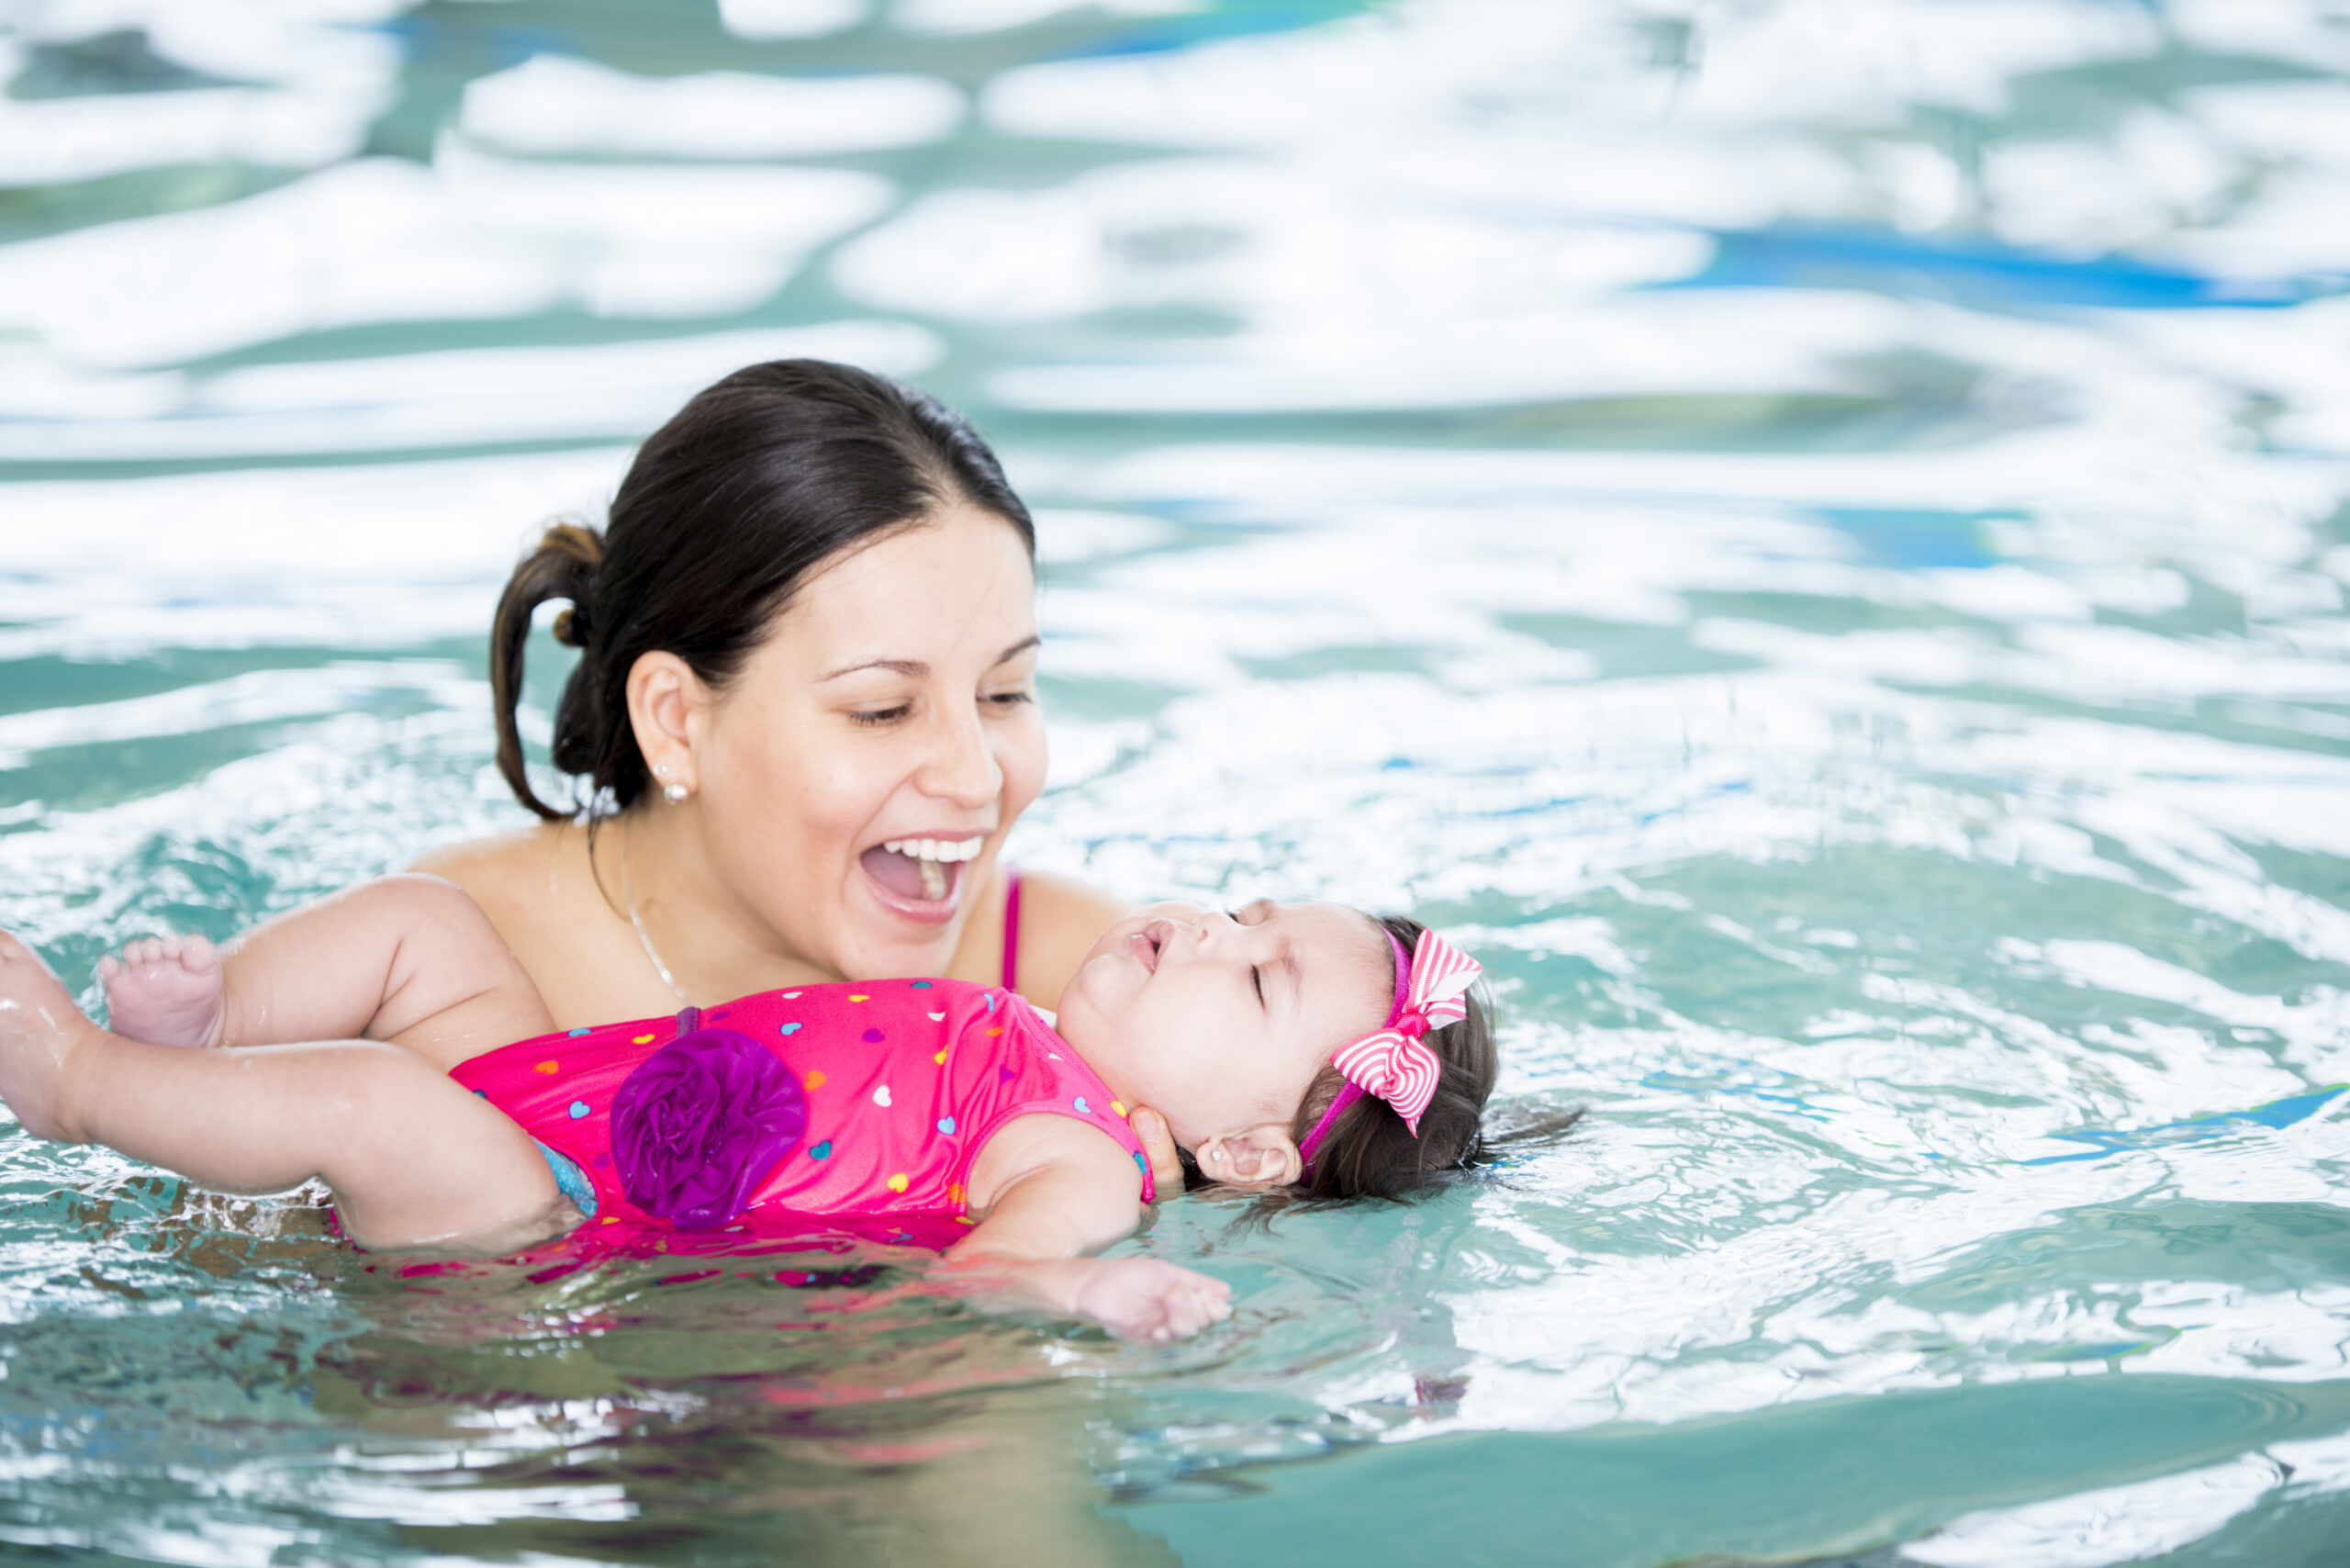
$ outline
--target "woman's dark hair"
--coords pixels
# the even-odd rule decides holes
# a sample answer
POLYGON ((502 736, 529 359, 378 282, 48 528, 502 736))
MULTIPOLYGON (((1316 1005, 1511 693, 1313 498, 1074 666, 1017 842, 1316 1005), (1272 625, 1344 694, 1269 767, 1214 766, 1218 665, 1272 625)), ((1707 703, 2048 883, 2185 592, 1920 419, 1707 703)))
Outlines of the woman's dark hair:
MULTIPOLYGON (((1497 1137, 1488 1136, 1483 1119, 1500 1066, 1490 1005, 1480 984, 1466 996, 1467 1013, 1461 1020, 1428 1031, 1425 1038, 1440 1063, 1438 1083, 1415 1136, 1398 1113, 1376 1096, 1360 1096, 1337 1120, 1318 1148, 1307 1181, 1258 1194, 1250 1218, 1262 1222, 1283 1209, 1371 1198, 1392 1201, 1453 1180, 1501 1156, 1508 1147, 1553 1141, 1572 1129, 1583 1117, 1581 1109, 1534 1116, 1497 1137)), ((1291 1137, 1301 1147, 1345 1085, 1336 1068, 1326 1066, 1308 1090, 1292 1125, 1291 1137)), ((1376 917, 1376 923, 1410 954, 1426 926, 1404 916, 1376 917)), ((1187 1190, 1214 1185, 1183 1150, 1187 1190)))
POLYGON ((605 530, 556 522, 515 569, 494 615, 490 655, 499 770, 521 803, 549 821, 576 814, 541 799, 528 778, 516 716, 532 610, 549 599, 570 601, 554 626, 557 639, 582 651, 557 705, 552 749, 554 765, 625 810, 650 782, 627 712, 626 680, 638 657, 657 649, 677 655, 713 689, 727 685, 810 573, 834 556, 962 502, 1002 517, 1034 555, 1034 523, 991 451, 966 420, 924 394, 873 373, 818 360, 785 360, 746 367, 697 395, 640 448, 612 503, 605 530))

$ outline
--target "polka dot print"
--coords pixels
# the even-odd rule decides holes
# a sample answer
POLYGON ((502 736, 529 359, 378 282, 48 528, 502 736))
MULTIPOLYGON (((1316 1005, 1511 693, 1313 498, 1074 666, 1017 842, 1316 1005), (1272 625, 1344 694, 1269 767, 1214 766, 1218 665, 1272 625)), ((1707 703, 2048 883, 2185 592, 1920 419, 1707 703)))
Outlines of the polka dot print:
MULTIPOLYGON (((1007 992, 941 981, 892 980, 877 991, 822 985, 749 998, 699 1014, 704 1025, 738 1028, 769 1047, 807 1093, 808 1124, 792 1159, 764 1182, 763 1203, 843 1211, 919 1210, 942 1227, 950 1218, 970 1226, 970 1194, 955 1175, 990 1128, 1015 1105, 1036 1110, 1051 1105, 1117 1133, 1147 1181, 1149 1165, 1118 1119, 1132 1114, 1050 1033, 1037 1033, 1024 1007, 1011 1007, 1007 992), (909 1079, 916 1051, 931 1057, 933 1070, 909 1079), (835 1068, 851 1075, 836 1085, 827 1082, 835 1068)), ((614 1200, 613 1212, 595 1216, 626 1225, 643 1220, 610 1185, 614 1162, 603 1130, 611 1095, 627 1069, 655 1054, 679 1032, 666 1021, 568 1030, 507 1057, 492 1097, 558 1148, 585 1139, 573 1157, 614 1200)), ((465 1075, 467 1088, 493 1080, 465 1075)))

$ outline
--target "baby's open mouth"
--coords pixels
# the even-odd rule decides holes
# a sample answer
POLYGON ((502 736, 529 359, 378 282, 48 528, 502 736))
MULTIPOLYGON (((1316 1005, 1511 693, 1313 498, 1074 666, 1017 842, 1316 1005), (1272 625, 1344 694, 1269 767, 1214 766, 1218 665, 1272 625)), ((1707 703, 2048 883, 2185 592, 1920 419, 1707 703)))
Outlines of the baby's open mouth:
POLYGON ((879 887, 898 898, 933 902, 951 900, 958 884, 963 863, 976 858, 985 845, 985 835, 975 835, 964 838, 911 838, 887 841, 864 851, 860 863, 879 887))
POLYGON ((1153 921, 1142 930, 1133 934, 1129 938, 1130 947, 1147 972, 1155 973, 1158 964, 1159 956, 1170 930, 1166 921, 1153 921))

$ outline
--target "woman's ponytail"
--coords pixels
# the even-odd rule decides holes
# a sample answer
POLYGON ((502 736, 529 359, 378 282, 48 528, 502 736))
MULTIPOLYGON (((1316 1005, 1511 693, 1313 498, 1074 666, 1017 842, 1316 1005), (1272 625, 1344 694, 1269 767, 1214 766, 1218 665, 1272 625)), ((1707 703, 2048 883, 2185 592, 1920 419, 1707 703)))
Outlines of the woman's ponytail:
POLYGON ((596 589, 603 555, 603 538, 595 529, 560 521, 548 527, 537 546, 518 564, 502 594, 495 614, 490 643, 490 674, 498 743, 498 770, 522 805, 549 821, 568 820, 575 812, 550 805, 537 795, 528 778, 517 717, 522 685, 525 651, 535 608, 549 600, 568 600, 568 607, 558 614, 554 628, 557 640, 583 651, 581 662, 569 679, 557 712, 553 750, 555 767, 567 773, 591 772, 601 747, 597 729, 596 703, 590 696, 599 685, 592 667, 596 663, 596 589))

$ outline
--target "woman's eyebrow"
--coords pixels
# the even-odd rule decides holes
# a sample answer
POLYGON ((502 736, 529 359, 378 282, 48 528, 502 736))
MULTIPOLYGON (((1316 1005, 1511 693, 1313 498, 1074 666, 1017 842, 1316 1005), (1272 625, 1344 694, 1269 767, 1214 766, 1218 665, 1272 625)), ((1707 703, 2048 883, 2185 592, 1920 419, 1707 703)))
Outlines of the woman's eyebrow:
POLYGON ((926 662, 918 660, 880 658, 868 660, 830 671, 818 677, 816 684, 821 684, 863 671, 878 669, 919 678, 926 677, 931 667, 926 662))
MULTIPOLYGON (((816 678, 816 683, 821 684, 867 670, 882 670, 915 678, 925 678, 930 673, 931 666, 925 661, 911 659, 876 658, 834 669, 816 678)), ((989 667, 995 667, 1041 644, 1041 636, 1031 636, 1005 649, 989 667)))

